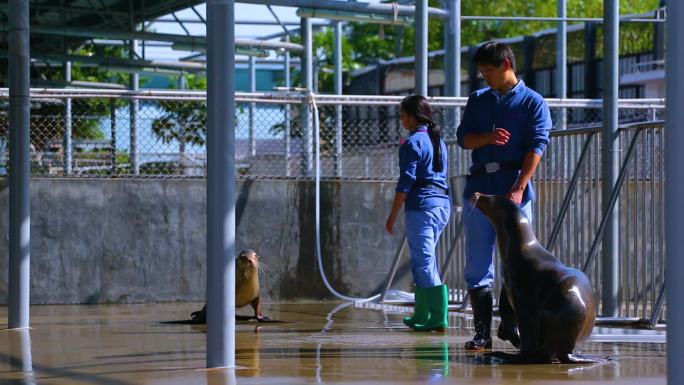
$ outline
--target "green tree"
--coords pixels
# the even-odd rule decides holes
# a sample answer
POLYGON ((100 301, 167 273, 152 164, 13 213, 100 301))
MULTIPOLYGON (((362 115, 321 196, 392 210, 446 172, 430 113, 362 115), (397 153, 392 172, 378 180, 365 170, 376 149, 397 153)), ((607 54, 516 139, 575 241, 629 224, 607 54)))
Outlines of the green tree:
MULTIPOLYGON (((377 62, 397 57, 414 55, 414 43, 415 29, 411 27, 394 26, 350 22, 345 24, 343 46, 343 67, 345 71, 351 71, 377 62)), ((498 20, 463 20, 462 25, 462 46, 472 45, 493 39, 529 35, 542 30, 556 27, 556 22, 531 21, 527 22, 498 20)), ((553 17, 557 16, 557 5, 556 1, 538 0, 504 0, 498 1, 462 0, 462 15, 475 16, 504 16, 553 17)), ((621 53, 643 52, 653 45, 653 25, 645 23, 622 23, 621 28, 621 53)), ((317 59, 322 65, 324 70, 320 77, 319 90, 328 92, 332 91, 332 76, 329 72, 333 67, 333 29, 327 29, 315 35, 314 44, 317 59)), ((600 18, 603 14, 603 0, 568 0, 567 13, 569 17, 589 17, 600 18)), ((659 5, 659 0, 620 0, 620 14, 636 14, 654 11, 659 5)), ((429 18, 429 51, 444 49, 444 19, 429 18)), ((555 40, 541 43, 537 57, 545 64, 552 63, 555 59, 555 40)), ((569 37, 569 57, 579 58, 583 56, 583 40, 579 34, 574 37, 569 37)), ((602 50, 601 31, 599 31, 597 52, 602 50)), ((430 7, 441 7, 440 1, 430 0, 430 7)), ((430 65, 439 68, 443 63, 437 62, 430 65)))

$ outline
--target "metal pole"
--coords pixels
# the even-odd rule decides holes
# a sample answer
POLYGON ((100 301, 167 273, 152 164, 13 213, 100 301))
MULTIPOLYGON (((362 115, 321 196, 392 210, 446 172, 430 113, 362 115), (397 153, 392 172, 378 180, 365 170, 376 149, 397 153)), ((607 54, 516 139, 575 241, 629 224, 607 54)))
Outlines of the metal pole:
POLYGON ((207 4, 207 28, 208 48, 207 52, 208 76, 208 111, 207 156, 207 305, 207 367, 235 367, 235 150, 235 91, 234 0, 209 0, 207 4))
MULTIPOLYGON (((63 166, 65 175, 68 176, 72 175, 72 99, 68 97, 65 101, 65 128, 63 136, 63 142, 62 144, 63 148, 64 164, 63 166)), ((68 86, 72 80, 71 65, 71 61, 64 61, 64 72, 65 82, 68 86)), ((60 0, 60 21, 63 25, 65 22, 65 14, 64 12, 65 0, 60 0)), ((68 48, 65 43, 65 39, 62 35, 61 39, 62 49, 65 55, 69 55, 68 48)))
POLYGON ((428 0, 416 0, 415 33, 415 50, 416 54, 415 71, 415 93, 425 96, 428 96, 428 14, 427 10, 428 6, 428 0))
POLYGON ((111 169, 111 174, 116 176, 117 172, 117 156, 116 152, 117 148, 116 117, 116 99, 112 98, 110 101, 110 124, 111 138, 110 147, 111 169))
POLYGON ((446 71, 445 96, 460 96, 461 70, 461 21, 460 17, 461 11, 461 0, 448 0, 447 5, 449 16, 446 32, 446 40, 445 67, 446 71))
MULTIPOLYGON (((461 21, 460 17, 461 11, 461 0, 447 0, 446 7, 449 12, 449 16, 445 30, 445 73, 445 96, 460 96, 461 76, 461 21)), ((460 108, 456 107, 448 113, 447 126, 443 128, 455 130, 460 120, 460 108)))
POLYGON ((666 258, 665 281, 668 285, 667 294, 668 313, 667 318, 669 327, 667 333, 668 384, 678 384, 684 377, 684 333, 678 327, 684 320, 684 305, 681 300, 684 296, 684 282, 681 278, 681 274, 684 270, 683 248, 680 240, 682 222, 680 218, 684 215, 684 203, 680 198, 684 192, 684 179, 679 168, 684 161, 684 132, 681 128, 684 123, 684 110, 681 106, 684 102, 684 89, 680 86, 684 81, 684 75, 680 69, 684 64, 684 45, 678 37, 684 35, 684 5, 681 1, 669 0, 667 6, 667 14, 666 36, 669 37, 666 55, 666 84, 671 85, 666 92, 666 113, 667 119, 665 133, 666 179, 665 188, 667 205, 666 218, 666 258))
POLYGON ((29 328, 30 250, 30 136, 29 61, 30 57, 29 30, 29 2, 21 0, 10 0, 8 4, 9 28, 8 34, 9 42, 9 82, 10 105, 9 110, 10 146, 9 193, 9 280, 8 294, 9 298, 8 321, 9 328, 29 328))
MULTIPOLYGON (((249 142, 249 150, 251 156, 256 156, 256 152, 255 127, 255 103, 250 103, 248 112, 249 114, 249 126, 248 130, 249 142)), ((256 56, 249 56, 249 90, 252 94, 256 92, 256 56)))
MULTIPOLYGON (((131 172, 135 175, 139 175, 139 164, 138 139, 138 135, 137 131, 138 127, 137 121, 138 101, 137 99, 132 99, 129 106, 130 112, 130 144, 131 172)), ((139 87, 139 73, 132 73, 130 79, 130 90, 137 91, 139 87)), ((138 44, 138 40, 130 40, 129 58, 134 60, 138 44)))
MULTIPOLYGON (((342 23, 338 21, 334 23, 334 49, 335 63, 334 86, 334 91, 336 95, 342 95, 343 78, 342 35, 342 23)), ((335 177, 342 177, 343 144, 342 123, 342 106, 337 104, 336 108, 335 131, 335 177)))
MULTIPOLYGON (((604 0, 604 50, 603 105, 602 182, 602 202, 604 213, 608 212, 609 198, 612 190, 617 180, 620 158, 618 126, 618 106, 617 102, 619 81, 618 77, 619 43, 619 0, 604 0)), ((618 298, 618 289, 619 279, 618 275, 619 257, 619 207, 615 207, 607 218, 606 227, 603 237, 602 262, 602 310, 601 315, 605 317, 615 317, 619 315, 618 298)))
MULTIPOLYGON (((309 92, 313 92, 313 56, 311 19, 302 17, 301 22, 302 44, 305 48, 302 60, 301 62, 304 86, 309 92)), ((304 133, 304 165, 304 176, 313 176, 313 146, 312 125, 311 112, 310 114, 308 103, 302 103, 302 125, 304 133)))
MULTIPOLYGON (((557 75, 556 90, 557 98, 565 99, 567 95, 567 21, 558 21, 557 33, 556 56, 556 69, 557 75)), ((566 108, 560 108, 556 129, 562 130, 566 129, 566 108)), ((565 18, 567 11, 567 0, 558 0, 558 18, 565 18)))
MULTIPOLYGON (((72 98, 68 98, 64 101, 66 102, 65 121, 65 130, 63 140, 64 168, 65 175, 70 176, 72 175, 73 171, 72 167, 73 163, 72 138, 72 98)), ((70 84, 72 80, 72 75, 71 71, 72 67, 70 61, 64 62, 65 80, 67 84, 70 84)))
MULTIPOLYGON (((185 125, 181 125, 179 134, 179 163, 180 173, 183 175, 187 175, 189 170, 186 167, 188 163, 186 158, 187 144, 187 131, 185 125)), ((178 85, 179 89, 183 90, 187 89, 188 86, 186 77, 184 73, 181 73, 178 80, 178 85)))
MULTIPOLYGON (((350 12, 366 14, 375 13, 388 15, 407 16, 418 14, 418 10, 409 5, 405 5, 385 3, 380 3, 358 2, 354 0, 349 1, 325 0, 239 0, 239 3, 256 4, 268 4, 274 6, 279 6, 320 9, 350 12)), ((446 18, 448 15, 446 11, 436 8, 427 8, 426 6, 425 11, 432 17, 437 17, 446 18)))
MULTIPOLYGON (((290 137, 291 127, 291 115, 290 110, 291 106, 289 104, 285 104, 285 130, 284 134, 285 150, 285 160, 286 176, 290 176, 289 158, 291 149, 290 137)), ((291 60, 289 51, 285 51, 284 58, 284 67, 285 87, 289 89, 291 86, 291 60)), ((288 34, 286 37, 286 41, 289 42, 290 38, 288 34)))

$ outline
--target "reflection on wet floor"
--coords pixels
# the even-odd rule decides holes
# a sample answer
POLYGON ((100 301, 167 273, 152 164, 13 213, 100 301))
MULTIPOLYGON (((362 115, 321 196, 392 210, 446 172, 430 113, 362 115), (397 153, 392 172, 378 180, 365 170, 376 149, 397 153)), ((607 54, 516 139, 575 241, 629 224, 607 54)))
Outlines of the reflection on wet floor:
MULTIPOLYGON (((473 331, 469 316, 453 314, 450 318, 451 327, 446 334, 410 332, 401 322, 403 307, 372 309, 337 303, 278 303, 265 305, 264 312, 269 318, 291 322, 257 325, 253 322, 240 322, 237 326, 237 370, 205 370, 205 327, 197 325, 168 325, 159 322, 186 318, 199 305, 195 303, 170 303, 164 304, 57 306, 32 306, 32 330, 0 330, 0 384, 92 384, 115 385, 142 384, 264 384, 341 383, 369 384, 392 383, 433 383, 506 384, 510 383, 555 384, 570 382, 574 384, 666 384, 665 332, 599 328, 579 349, 583 355, 609 358, 592 365, 508 365, 479 353, 466 352, 462 347, 473 331)), ((514 352, 512 346, 495 339, 493 349, 514 352)), ((0 320, 7 320, 6 308, 0 308, 0 320)))

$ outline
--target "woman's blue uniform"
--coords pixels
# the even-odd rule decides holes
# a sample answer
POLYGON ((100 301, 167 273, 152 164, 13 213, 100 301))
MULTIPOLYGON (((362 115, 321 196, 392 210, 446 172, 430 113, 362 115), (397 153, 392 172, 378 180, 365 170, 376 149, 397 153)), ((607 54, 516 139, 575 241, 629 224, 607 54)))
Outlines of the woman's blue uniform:
POLYGON ((406 233, 411 256, 411 267, 416 286, 423 288, 438 286, 442 284, 437 266, 436 247, 439 237, 449 220, 451 208, 451 201, 448 190, 447 174, 448 157, 445 143, 440 140, 443 169, 437 173, 433 168, 434 149, 426 127, 421 126, 411 133, 406 142, 402 144, 399 150, 400 177, 395 191, 407 193, 405 204, 406 233))

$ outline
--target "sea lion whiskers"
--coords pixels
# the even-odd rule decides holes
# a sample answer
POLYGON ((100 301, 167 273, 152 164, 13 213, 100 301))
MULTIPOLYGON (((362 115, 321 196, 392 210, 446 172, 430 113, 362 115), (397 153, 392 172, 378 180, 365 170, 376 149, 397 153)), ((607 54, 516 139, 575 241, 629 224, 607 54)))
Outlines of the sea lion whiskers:
POLYGON ((257 263, 257 270, 259 274, 265 274, 266 270, 268 269, 268 265, 265 264, 259 261, 257 263))

